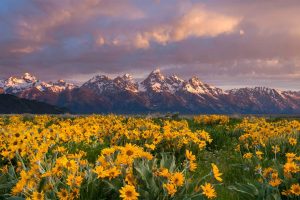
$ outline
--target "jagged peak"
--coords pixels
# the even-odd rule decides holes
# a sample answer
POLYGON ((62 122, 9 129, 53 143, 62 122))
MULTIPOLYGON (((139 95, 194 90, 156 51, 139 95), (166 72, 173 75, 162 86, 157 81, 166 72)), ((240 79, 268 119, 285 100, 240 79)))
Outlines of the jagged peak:
POLYGON ((113 81, 117 84, 123 82, 121 83, 130 84, 137 84, 133 77, 129 74, 125 74, 122 76, 117 76, 113 81))
POLYGON ((190 78, 188 82, 195 87, 202 85, 203 85, 203 83, 198 77, 194 76, 191 78, 190 78))
POLYGON ((61 79, 59 80, 54 83, 53 82, 53 86, 57 86, 69 88, 73 88, 77 87, 75 84, 67 82, 64 80, 61 79))
POLYGON ((62 79, 60 79, 56 82, 59 83, 66 83, 66 81, 62 79))
POLYGON ((164 75, 161 73, 160 69, 156 69, 152 71, 145 80, 146 82, 146 80, 150 80, 152 83, 152 81, 157 82, 164 81, 165 79, 164 75))
POLYGON ((104 75, 97 75, 93 77, 87 82, 91 83, 95 82, 111 80, 108 76, 104 75))
POLYGON ((189 79, 192 81, 203 82, 198 78, 200 77, 194 76, 193 76, 189 79))
POLYGON ((160 69, 158 68, 154 70, 149 74, 152 75, 162 75, 162 73, 160 69))
POLYGON ((131 78, 133 77, 129 74, 127 73, 122 76, 125 78, 131 78))
POLYGON ((184 80, 177 76, 178 75, 173 74, 167 78, 173 81, 180 82, 184 82, 184 80))
POLYGON ((121 78, 125 80, 128 80, 133 81, 134 78, 132 78, 134 77, 127 73, 125 74, 124 75, 119 78, 121 78))
POLYGON ((24 74, 21 78, 27 81, 33 82, 37 81, 37 78, 33 75, 27 72, 25 73, 24 74))
POLYGON ((150 73, 156 74, 159 73, 161 73, 161 72, 160 68, 157 68, 155 69, 150 73))

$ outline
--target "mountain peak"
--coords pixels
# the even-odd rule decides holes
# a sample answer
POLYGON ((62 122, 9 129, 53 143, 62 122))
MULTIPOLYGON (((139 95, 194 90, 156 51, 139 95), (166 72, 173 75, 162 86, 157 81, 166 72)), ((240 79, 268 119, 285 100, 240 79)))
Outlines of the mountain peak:
POLYGON ((130 74, 124 74, 124 75, 120 77, 120 76, 117 77, 113 80, 114 84, 114 88, 120 91, 125 91, 138 92, 138 85, 130 74))
POLYGON ((154 73, 153 74, 161 73, 160 69, 158 68, 157 68, 150 73, 154 73))
POLYGON ((13 77, 15 76, 10 77, 1 84, 0 85, 3 85, 3 87, 5 91, 5 93, 10 93, 15 94, 28 89, 35 86, 35 85, 39 83, 39 82, 36 77, 32 75, 29 73, 25 73, 23 76, 19 77, 13 77))
POLYGON ((126 80, 133 80, 133 77, 129 74, 127 73, 123 75, 122 78, 126 80))
POLYGON ((108 76, 104 75, 97 75, 95 76, 88 81, 89 83, 93 83, 98 82, 111 80, 110 79, 108 76))
POLYGON ((176 75, 174 74, 172 75, 167 78, 175 82, 183 82, 185 81, 176 75))
POLYGON ((58 83, 66 83, 66 81, 61 79, 56 82, 58 83))
POLYGON ((197 87, 198 87, 204 84, 202 82, 198 77, 194 76, 190 79, 189 78, 189 82, 192 86, 197 87))
POLYGON ((161 73, 159 69, 155 69, 155 70, 151 72, 145 80, 141 82, 141 85, 147 90, 158 92, 160 92, 164 90, 165 86, 165 78, 161 73))
POLYGON ((87 88, 92 90, 93 91, 97 94, 110 93, 115 93, 121 91, 125 91, 138 92, 138 85, 134 80, 132 76, 128 74, 124 74, 123 76, 117 76, 116 78, 112 79, 104 75, 98 75, 94 77, 82 85, 83 88, 87 88))
POLYGON ((154 81, 163 81, 165 78, 163 74, 161 73, 160 69, 156 69, 154 70, 150 73, 146 79, 150 79, 154 81))
POLYGON ((37 80, 37 78, 33 75, 27 72, 25 73, 24 74, 21 78, 25 80, 27 82, 36 82, 37 80))

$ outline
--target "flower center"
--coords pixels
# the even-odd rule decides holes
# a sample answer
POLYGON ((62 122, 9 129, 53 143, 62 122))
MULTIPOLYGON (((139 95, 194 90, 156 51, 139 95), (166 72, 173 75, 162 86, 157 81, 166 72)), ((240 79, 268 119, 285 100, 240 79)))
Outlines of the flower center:
POLYGON ((132 191, 126 191, 126 193, 125 193, 127 197, 132 197, 133 195, 132 191))
POLYGON ((127 150, 126 153, 127 156, 129 156, 133 155, 133 151, 131 150, 127 150))

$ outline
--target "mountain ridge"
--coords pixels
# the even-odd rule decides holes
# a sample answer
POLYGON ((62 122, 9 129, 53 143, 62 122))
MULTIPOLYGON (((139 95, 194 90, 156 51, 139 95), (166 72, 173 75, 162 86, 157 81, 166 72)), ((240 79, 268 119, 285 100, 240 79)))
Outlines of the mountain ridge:
POLYGON ((182 79, 175 74, 168 76, 163 75, 158 68, 149 74, 144 80, 137 82, 131 75, 126 74, 113 78, 103 75, 96 75, 84 83, 80 86, 60 80, 56 82, 45 82, 28 73, 20 77, 10 77, 6 80, 0 81, 0 86, 5 94, 12 94, 22 98, 41 101, 54 105, 67 108, 76 113, 134 113, 157 112, 178 112, 190 114, 203 113, 219 113, 230 114, 228 113, 278 114, 285 113, 290 114, 300 113, 300 92, 296 91, 283 91, 271 88, 265 87, 242 88, 227 90, 226 91, 203 82, 199 78, 194 76, 187 80, 182 79))

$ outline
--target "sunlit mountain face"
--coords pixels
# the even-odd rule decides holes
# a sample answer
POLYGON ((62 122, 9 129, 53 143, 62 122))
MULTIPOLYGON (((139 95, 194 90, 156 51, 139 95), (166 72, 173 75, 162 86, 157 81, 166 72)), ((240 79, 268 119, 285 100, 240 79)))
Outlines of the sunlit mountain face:
POLYGON ((157 112, 161 113, 172 112, 178 112, 186 114, 206 113, 229 114, 241 113, 246 114, 300 114, 300 92, 294 91, 284 91, 276 89, 264 87, 242 88, 226 90, 210 85, 204 82, 199 78, 194 76, 187 79, 183 79, 176 75, 166 76, 159 69, 155 69, 144 80, 138 81, 129 74, 120 75, 112 78, 105 75, 97 75, 92 77, 81 85, 77 85, 61 80, 54 82, 45 82, 28 73, 18 77, 10 77, 1 81, 0 89, 1 93, 8 95, 13 95, 24 99, 41 101, 59 107, 63 108, 73 113, 111 113, 134 114, 150 113, 157 112))
POLYGON ((210 0, 212 1, 180 0, 148 0, 144 1, 134 0, 111 1, 101 0, 71 0, 49 1, 25 0, 0 0, 0 87, 2 93, 14 94, 23 98, 41 100, 55 105, 59 104, 86 112, 86 107, 91 111, 115 110, 122 111, 128 104, 117 101, 120 92, 128 98, 131 106, 143 111, 175 108, 187 112, 206 109, 210 112, 248 112, 265 112, 267 100, 252 98, 258 94, 270 96, 277 99, 275 103, 281 112, 298 110, 298 91, 300 91, 300 37, 300 2, 296 0, 275 1, 210 0), (244 96, 244 101, 239 100, 239 109, 232 108, 229 104, 236 105, 236 96, 244 96), (229 108, 225 110, 221 109, 224 103, 229 108))

